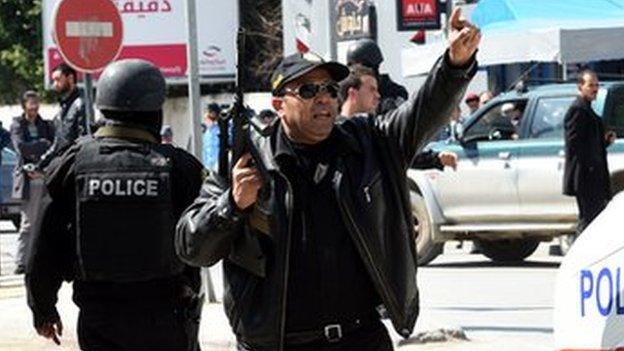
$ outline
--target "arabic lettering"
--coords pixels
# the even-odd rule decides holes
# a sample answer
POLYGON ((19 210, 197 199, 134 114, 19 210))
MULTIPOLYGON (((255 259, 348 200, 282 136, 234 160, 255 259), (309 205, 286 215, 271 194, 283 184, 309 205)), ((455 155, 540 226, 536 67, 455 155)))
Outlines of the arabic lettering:
POLYGON ((169 2, 170 1, 164 0, 163 1, 163 5, 162 12, 170 12, 171 10, 171 6, 169 2))
POLYGON ((120 10, 121 14, 137 14, 142 15, 146 14, 162 12, 164 13, 172 11, 172 7, 169 1, 165 0, 157 1, 147 1, 125 0, 120 8, 118 0, 117 5, 120 10))

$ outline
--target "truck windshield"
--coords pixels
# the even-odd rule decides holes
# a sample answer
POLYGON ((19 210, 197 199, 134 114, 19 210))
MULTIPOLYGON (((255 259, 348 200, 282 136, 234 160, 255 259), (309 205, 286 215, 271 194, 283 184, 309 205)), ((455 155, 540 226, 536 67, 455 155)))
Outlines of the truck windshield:
MULTIPOLYGON (((603 96, 601 100, 602 88, 595 102, 602 100, 602 109, 604 113, 602 116, 608 128, 615 131, 619 137, 624 137, 624 85, 619 87, 615 87, 609 90, 608 98, 603 96)), ((599 105, 597 103, 594 109, 596 109, 599 105)))
POLYGON ((599 115, 599 116, 603 116, 604 108, 608 90, 604 88, 600 88, 597 95, 596 100, 592 103, 592 107, 595 113, 599 115))
POLYGON ((570 95, 572 96, 550 97, 539 98, 530 130, 530 138, 536 138, 546 139, 551 138, 562 138, 564 127, 564 117, 571 104, 572 104, 576 96, 570 95))

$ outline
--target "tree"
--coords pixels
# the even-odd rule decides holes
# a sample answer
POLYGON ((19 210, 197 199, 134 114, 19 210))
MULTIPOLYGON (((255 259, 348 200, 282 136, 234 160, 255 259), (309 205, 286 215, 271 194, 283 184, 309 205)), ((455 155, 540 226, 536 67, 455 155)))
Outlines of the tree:
POLYGON ((43 92, 43 76, 44 72, 42 50, 41 11, 41 0, 0 0, 0 103, 15 103, 22 92, 28 89, 34 89, 43 92))
POLYGON ((270 90, 270 76, 274 68, 283 55, 282 32, 281 0, 241 0, 240 4, 243 10, 242 23, 246 29, 248 34, 246 42, 246 48, 244 60, 245 67, 247 68, 245 73, 246 79, 244 83, 246 91, 266 91, 270 90))

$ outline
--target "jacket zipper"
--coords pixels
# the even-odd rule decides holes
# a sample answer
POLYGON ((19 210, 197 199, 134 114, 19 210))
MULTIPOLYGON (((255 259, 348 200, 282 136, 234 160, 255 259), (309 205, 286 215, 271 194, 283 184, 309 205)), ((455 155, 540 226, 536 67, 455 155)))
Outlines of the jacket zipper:
POLYGON ((291 239, 292 235, 292 225, 293 195, 294 195, 290 181, 287 178, 279 169, 277 172, 286 182, 288 190, 287 208, 288 222, 288 228, 286 242, 285 266, 284 270, 283 285, 282 308, 280 320, 279 345, 279 349, 280 351, 284 350, 285 336, 286 308, 287 300, 288 280, 289 272, 291 239))
POLYGON ((371 203, 372 201, 372 199, 370 193, 370 188, 371 187, 368 186, 364 187, 364 192, 367 203, 371 203))
MULTIPOLYGON (((335 189, 337 201, 342 212, 347 218, 355 234, 355 241, 363 250, 366 255, 368 266, 371 267, 380 285, 380 289, 385 296, 384 301, 388 301, 390 304, 390 295, 386 287, 387 282, 383 278, 374 264, 372 264, 373 258, 371 253, 363 238, 363 236, 351 214, 344 202, 340 200, 340 185, 342 177, 342 173, 336 172, 334 179, 335 189)), ((396 316, 395 306, 385 306, 392 312, 392 314, 396 316)), ((371 196, 366 191, 364 192, 371 196)))
POLYGON ((363 188, 364 195, 366 200, 366 202, 370 204, 372 201, 372 197, 370 193, 371 186, 375 183, 376 183, 379 178, 381 177, 380 173, 376 173, 378 174, 370 181, 368 185, 363 188))

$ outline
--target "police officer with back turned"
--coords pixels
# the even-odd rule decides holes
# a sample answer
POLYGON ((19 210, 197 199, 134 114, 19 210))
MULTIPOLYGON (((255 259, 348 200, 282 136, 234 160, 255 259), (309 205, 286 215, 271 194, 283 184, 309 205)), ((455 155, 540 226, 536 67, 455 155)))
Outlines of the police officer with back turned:
POLYGON ((107 122, 91 137, 81 138, 50 165, 46 172, 46 182, 52 201, 45 211, 42 226, 34 239, 30 270, 26 276, 28 302, 34 317, 34 326, 40 335, 59 344, 63 326, 55 306, 58 290, 63 280, 73 281, 73 299, 80 309, 78 324, 78 337, 81 350, 198 350, 197 337, 201 300, 197 293, 199 289, 199 272, 177 260, 174 249, 174 235, 176 220, 199 193, 203 169, 199 161, 185 151, 159 142, 166 83, 158 68, 145 61, 134 59, 117 61, 106 68, 99 80, 96 102, 107 122))

